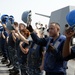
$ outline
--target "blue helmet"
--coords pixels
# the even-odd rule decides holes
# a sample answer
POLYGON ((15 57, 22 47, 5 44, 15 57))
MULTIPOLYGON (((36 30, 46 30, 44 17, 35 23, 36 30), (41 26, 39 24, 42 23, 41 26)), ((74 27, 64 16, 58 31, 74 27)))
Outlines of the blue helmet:
POLYGON ((9 17, 9 19, 12 25, 13 23, 14 25, 14 18, 11 14, 9 17))
POLYGON ((6 14, 5 14, 1 16, 1 20, 6 19, 8 19, 9 16, 6 14))
POLYGON ((6 14, 5 14, 1 16, 2 25, 3 23, 6 24, 7 23, 9 16, 6 14))
POLYGON ((67 14, 66 19, 69 25, 71 26, 75 24, 75 10, 73 10, 67 14))
POLYGON ((29 18, 31 15, 31 10, 23 12, 22 16, 22 20, 24 23, 28 23, 29 18))

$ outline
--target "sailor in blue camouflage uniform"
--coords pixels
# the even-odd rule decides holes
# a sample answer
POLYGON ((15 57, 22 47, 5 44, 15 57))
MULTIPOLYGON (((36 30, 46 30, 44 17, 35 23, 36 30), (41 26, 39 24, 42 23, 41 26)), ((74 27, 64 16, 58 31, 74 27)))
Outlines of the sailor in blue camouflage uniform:
POLYGON ((1 34, 2 35, 1 40, 1 47, 3 55, 3 56, 5 60, 2 60, 2 63, 8 63, 8 52, 6 47, 7 45, 7 40, 9 35, 8 35, 7 31, 3 30, 1 34))
MULTIPOLYGON (((12 55, 13 59, 12 61, 13 63, 13 67, 14 65, 13 69, 10 69, 10 75, 15 75, 19 74, 19 68, 20 70, 19 63, 18 50, 19 45, 18 42, 15 37, 14 33, 18 33, 14 30, 16 29, 12 30, 12 34, 11 32, 12 36, 11 35, 12 39, 12 40, 14 44, 14 48, 13 46, 14 49, 12 53, 14 54, 12 54, 13 56, 12 55), (15 38, 15 39, 14 40, 14 38, 15 38)), ((14 26, 15 28, 18 27, 18 23, 16 22, 14 22, 14 26)))
POLYGON ((40 67, 42 63, 42 50, 43 52, 42 46, 38 45, 33 41, 32 40, 31 47, 30 46, 27 59, 28 73, 30 75, 42 75, 42 70, 41 72, 40 67))
MULTIPOLYGON (((3 30, 3 26, 0 26, 0 52, 2 55, 1 44, 1 34, 3 30)), ((0 23, 0 25, 1 25, 1 24, 0 23)))
POLYGON ((60 25, 58 23, 54 22, 52 22, 51 24, 50 22, 49 29, 49 33, 50 37, 48 38, 43 38, 41 39, 37 37, 37 36, 33 31, 33 29, 31 25, 27 26, 27 29, 31 32, 31 36, 32 38, 35 42, 36 43, 39 45, 44 46, 46 46, 47 51, 46 49, 46 51, 44 63, 44 70, 46 71, 46 75, 66 75, 66 70, 67 64, 66 60, 65 62, 62 56, 62 51, 64 42, 66 38, 65 36, 60 34, 60 25))
POLYGON ((28 50, 27 52, 23 50, 25 50, 25 49, 29 50, 29 45, 24 42, 20 42, 20 46, 19 44, 21 51, 20 52, 21 56, 20 67, 21 71, 21 75, 28 75, 27 70, 27 60, 28 50))
POLYGON ((3 31, 3 27, 1 25, 0 27, 0 57, 2 55, 1 44, 1 32, 3 31))
MULTIPOLYGON (((9 57, 10 63, 9 64, 7 64, 8 67, 11 67, 12 64, 14 66, 11 70, 9 69, 10 72, 10 75, 13 75, 13 74, 12 74, 14 72, 14 75, 16 75, 16 73, 18 74, 20 72, 18 71, 17 61, 19 60, 17 59, 17 53, 16 52, 18 51, 16 50, 16 44, 15 41, 13 40, 13 32, 15 31, 13 30, 14 28, 13 29, 10 29, 7 27, 7 25, 9 21, 11 22, 10 25, 13 24, 13 26, 15 26, 15 22, 14 22, 14 19, 13 19, 14 17, 11 15, 9 16, 8 20, 9 20, 7 23, 4 23, 4 22, 6 22, 6 20, 1 21, 3 22, 3 24, 2 24, 5 29, 6 30, 9 32, 9 38, 8 38, 8 57, 9 57), (5 25, 6 25, 6 26, 5 25), (11 72, 12 72, 12 73, 11 72)), ((17 24, 18 25, 18 23, 17 24)))
MULTIPOLYGON (((32 40, 30 41, 29 42, 29 49, 27 57, 27 73, 30 75, 43 75, 42 70, 40 68, 41 64, 42 65, 43 51, 43 47, 37 44, 32 40)), ((39 38, 42 38, 43 36, 44 35, 40 35, 39 31, 35 31, 39 38)))
MULTIPOLYGON (((1 32, 1 40, 0 38, 1 42, 1 47, 4 59, 3 57, 2 62, 3 63, 7 63, 8 62, 7 57, 8 53, 7 52, 6 45, 8 37, 8 33, 7 32, 3 27, 2 25, 0 30, 1 32)), ((8 16, 9 15, 5 14, 1 16, 1 25, 6 24, 8 20, 8 16)))
MULTIPOLYGON (((31 41, 29 41, 27 40, 27 42, 25 41, 25 49, 23 49, 23 47, 20 45, 20 47, 23 50, 24 50, 23 53, 25 53, 25 56, 27 54, 27 66, 26 66, 27 71, 26 71, 28 75, 42 75, 42 71, 40 70, 40 67, 42 63, 42 56, 44 56, 42 55, 43 49, 42 49, 42 46, 35 44, 35 42, 31 40, 31 41), (28 44, 29 47, 28 47, 28 49, 26 49, 26 43, 28 44), (36 63, 37 65, 35 65, 36 63), (28 42, 28 43, 27 42, 28 42)), ((23 35, 25 36, 26 39, 26 36, 24 35, 24 31, 26 35, 26 32, 25 29, 21 31, 21 34, 23 34, 23 35)), ((37 33, 38 34, 38 33, 37 33)))
MULTIPOLYGON (((21 71, 21 75, 27 75, 27 73, 26 73, 26 63, 27 61, 26 60, 27 59, 27 54, 25 54, 22 51, 23 48, 19 44, 21 44, 21 42, 24 42, 25 40, 22 39, 25 37, 26 39, 29 36, 29 31, 27 32, 26 28, 25 28, 24 24, 20 23, 20 25, 19 25, 19 29, 18 29, 18 26, 15 27, 15 31, 16 31, 16 33, 14 33, 15 38, 13 38, 15 41, 16 43, 17 56, 18 56, 19 67, 21 71), (22 38, 23 37, 23 38, 22 38)), ((24 44, 25 46, 24 47, 27 47, 28 44, 26 45, 26 44, 24 44)), ((22 46, 23 46, 23 45, 22 46)))

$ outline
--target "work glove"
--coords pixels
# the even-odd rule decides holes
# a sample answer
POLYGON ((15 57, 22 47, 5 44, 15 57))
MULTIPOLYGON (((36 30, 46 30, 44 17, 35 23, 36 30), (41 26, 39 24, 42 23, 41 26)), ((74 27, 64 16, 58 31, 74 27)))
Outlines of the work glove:
POLYGON ((33 32, 33 29, 31 25, 28 25, 27 28, 30 32, 33 32))

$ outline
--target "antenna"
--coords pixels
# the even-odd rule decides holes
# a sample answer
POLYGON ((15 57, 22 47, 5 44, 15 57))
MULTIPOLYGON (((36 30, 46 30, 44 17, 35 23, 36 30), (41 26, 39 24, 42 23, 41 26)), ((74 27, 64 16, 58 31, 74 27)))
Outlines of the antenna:
POLYGON ((50 16, 42 14, 36 13, 34 14, 39 15, 45 17, 50 18, 50 16))

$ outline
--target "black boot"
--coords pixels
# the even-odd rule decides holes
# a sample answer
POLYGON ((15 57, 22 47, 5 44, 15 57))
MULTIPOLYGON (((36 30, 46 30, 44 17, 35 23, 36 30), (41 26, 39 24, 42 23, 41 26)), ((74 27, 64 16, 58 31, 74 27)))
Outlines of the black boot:
POLYGON ((12 69, 9 69, 10 72, 15 70, 14 66, 12 69))
POLYGON ((8 61, 6 58, 2 58, 1 62, 3 63, 1 64, 7 64, 8 62, 8 61))
POLYGON ((19 70, 13 70, 15 71, 10 71, 12 72, 8 75, 19 75, 19 70))
POLYGON ((6 66, 10 66, 11 64, 11 62, 6 65, 6 66))

